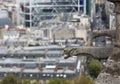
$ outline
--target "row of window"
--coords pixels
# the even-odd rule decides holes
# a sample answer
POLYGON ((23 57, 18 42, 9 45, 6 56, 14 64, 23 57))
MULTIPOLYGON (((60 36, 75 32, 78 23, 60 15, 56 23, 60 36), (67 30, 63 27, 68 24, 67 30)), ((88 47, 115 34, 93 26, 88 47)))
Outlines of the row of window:
POLYGON ((11 75, 12 74, 20 78, 33 78, 38 79, 36 78, 40 79, 39 78, 45 79, 43 78, 55 78, 53 77, 57 78, 55 77, 60 78, 71 78, 75 76, 75 74, 69 73, 71 74, 59 73, 61 74, 55 73, 50 73, 52 74, 48 73, 26 73, 12 72, 11 73, 7 72, 9 73, 3 72, 1 74, 0 72, 0 77, 6 77, 7 75, 11 75))

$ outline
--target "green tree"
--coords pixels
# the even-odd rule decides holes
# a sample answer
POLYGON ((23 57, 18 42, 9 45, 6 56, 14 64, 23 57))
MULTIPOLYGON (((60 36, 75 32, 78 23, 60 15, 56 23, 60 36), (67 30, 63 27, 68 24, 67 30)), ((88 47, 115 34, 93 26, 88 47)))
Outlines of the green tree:
POLYGON ((93 62, 92 60, 88 66, 90 76, 94 78, 98 78, 97 77, 101 71, 102 69, 102 64, 100 62, 93 60, 93 62))
POLYGON ((21 83, 20 79, 17 78, 13 75, 9 75, 4 78, 3 79, 1 82, 1 84, 21 84, 21 83))
POLYGON ((80 83, 78 84, 94 84, 93 78, 92 80, 90 77, 89 77, 85 75, 82 75, 80 78, 80 83))
POLYGON ((79 84, 80 82, 80 78, 76 77, 72 80, 72 84, 79 84))
POLYGON ((23 84, 32 84, 29 82, 31 81, 27 79, 23 81, 23 84))
POLYGON ((83 75, 79 78, 77 77, 73 79, 74 80, 70 83, 73 84, 94 84, 93 78, 92 80, 90 77, 89 77, 85 75, 83 75))
POLYGON ((64 79, 56 78, 49 80, 49 83, 47 84, 69 84, 69 82, 64 79))
POLYGON ((39 84, 39 82, 37 81, 35 81, 31 84, 39 84))

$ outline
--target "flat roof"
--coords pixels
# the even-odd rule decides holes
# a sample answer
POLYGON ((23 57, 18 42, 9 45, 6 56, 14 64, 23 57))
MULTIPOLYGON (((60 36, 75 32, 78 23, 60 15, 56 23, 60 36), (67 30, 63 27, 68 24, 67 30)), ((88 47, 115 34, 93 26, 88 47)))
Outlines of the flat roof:
MULTIPOLYGON (((33 58, 29 59, 25 58, 27 59, 13 58, 6 58, 0 59, 0 64, 33 64, 40 63, 38 64, 43 63, 50 63, 48 62, 54 63, 52 62, 57 63, 55 62, 60 63, 75 63, 77 59, 77 57, 73 58, 72 57, 68 59, 58 58, 57 59, 55 58, 50 59, 52 58, 33 58)), ((51 67, 52 68, 56 66, 50 65, 49 65, 45 68, 50 68, 51 67)))
POLYGON ((12 68, 9 67, 5 68, 0 68, 0 72, 9 72, 7 73, 12 72, 17 72, 30 73, 68 73, 69 74, 77 72, 75 71, 77 70, 73 70, 65 69, 67 70, 63 69, 55 71, 53 70, 55 69, 48 70, 50 69, 43 69, 43 71, 41 71, 37 68, 33 69, 26 69, 22 70, 22 68, 12 68))

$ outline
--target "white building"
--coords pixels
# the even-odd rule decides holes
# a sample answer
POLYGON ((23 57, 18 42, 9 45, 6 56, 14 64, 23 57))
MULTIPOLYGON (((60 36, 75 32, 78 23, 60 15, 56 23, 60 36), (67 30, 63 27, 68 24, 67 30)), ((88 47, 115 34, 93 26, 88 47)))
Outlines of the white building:
POLYGON ((86 41, 87 41, 87 36, 88 38, 87 34, 88 36, 87 32, 88 34, 87 29, 81 28, 77 29, 76 32, 75 37, 77 38, 81 38, 86 41))
POLYGON ((8 39, 18 39, 19 37, 19 32, 14 29, 9 29, 11 30, 7 29, 6 31, 6 28, 3 32, 3 39, 7 40, 8 39))
POLYGON ((73 19, 75 19, 79 21, 81 25, 86 26, 86 25, 90 26, 90 20, 89 16, 88 16, 84 14, 83 14, 79 16, 74 14, 73 17, 73 19))
POLYGON ((81 38, 85 41, 87 41, 88 35, 88 31, 90 31, 90 18, 89 17, 85 15, 83 15, 79 16, 77 18, 77 16, 74 18, 80 19, 80 23, 78 25, 76 30, 75 31, 75 37, 77 38, 81 38))

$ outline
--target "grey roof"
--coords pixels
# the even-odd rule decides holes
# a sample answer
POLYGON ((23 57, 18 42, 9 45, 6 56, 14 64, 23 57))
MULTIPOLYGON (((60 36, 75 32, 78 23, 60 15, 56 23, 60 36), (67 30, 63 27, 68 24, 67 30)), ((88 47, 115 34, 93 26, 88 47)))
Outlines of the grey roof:
POLYGON ((0 18, 0 28, 6 27, 4 26, 7 25, 10 27, 13 27, 14 26, 11 19, 9 18, 0 18))

